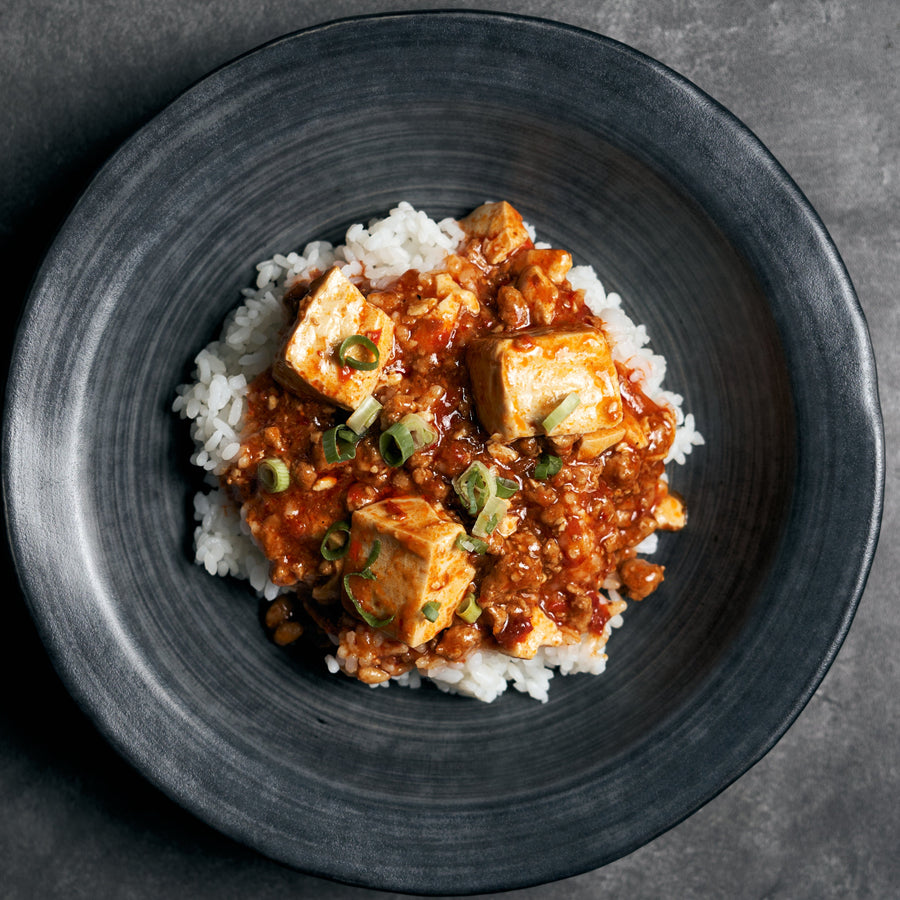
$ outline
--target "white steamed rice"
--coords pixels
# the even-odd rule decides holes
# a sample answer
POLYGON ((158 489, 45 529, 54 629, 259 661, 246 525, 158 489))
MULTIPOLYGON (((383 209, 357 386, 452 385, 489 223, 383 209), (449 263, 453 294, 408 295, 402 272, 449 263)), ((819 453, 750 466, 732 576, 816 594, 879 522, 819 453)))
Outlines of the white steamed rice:
MULTIPOLYGON (((281 297, 296 280, 308 280, 337 264, 352 281, 366 277, 376 287, 384 287, 411 268, 424 272, 439 269, 447 255, 457 249, 465 236, 455 220, 435 221, 403 201, 383 219, 349 227, 342 246, 319 241, 307 244, 302 253, 277 254, 257 265, 256 288, 243 290, 243 302, 226 320, 220 338, 201 350, 195 359, 193 381, 178 388, 173 410, 190 420, 195 449, 190 461, 205 471, 209 490, 195 496, 195 560, 211 574, 248 580, 257 593, 272 601, 281 590, 268 579, 268 561, 253 541, 236 505, 219 487, 218 476, 238 453, 248 384, 272 363, 285 315, 281 297)), ((422 674, 415 670, 391 681, 417 688, 424 675, 444 691, 468 695, 490 703, 510 685, 545 703, 552 674, 601 673, 606 666, 605 641, 611 629, 622 625, 621 615, 612 618, 602 639, 588 636, 578 645, 542 648, 533 660, 517 659, 496 651, 477 651, 462 662, 437 664, 422 674)), ((675 410, 677 430, 667 461, 682 464, 692 448, 705 442, 695 427, 693 415, 682 413, 682 396, 662 389, 666 366, 664 358, 651 352, 645 326, 635 324, 621 308, 621 296, 606 292, 591 266, 572 267, 567 278, 575 289, 583 289, 588 307, 603 319, 615 359, 631 367, 648 397, 668 403, 675 410)), ((325 657, 330 671, 352 670, 353 660, 325 657)), ((643 554, 656 549, 656 534, 641 545, 643 554)), ((605 589, 611 600, 621 599, 612 587, 605 589)))

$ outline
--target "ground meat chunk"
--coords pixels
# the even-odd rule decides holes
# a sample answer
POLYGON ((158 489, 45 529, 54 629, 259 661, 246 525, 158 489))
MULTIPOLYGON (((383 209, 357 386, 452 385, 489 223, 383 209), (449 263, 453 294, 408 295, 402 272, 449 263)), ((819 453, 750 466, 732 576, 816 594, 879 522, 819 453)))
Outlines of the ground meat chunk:
POLYGON ((619 569, 621 577, 628 595, 633 599, 639 600, 643 599, 655 590, 663 580, 664 568, 660 565, 636 557, 623 562, 619 569))

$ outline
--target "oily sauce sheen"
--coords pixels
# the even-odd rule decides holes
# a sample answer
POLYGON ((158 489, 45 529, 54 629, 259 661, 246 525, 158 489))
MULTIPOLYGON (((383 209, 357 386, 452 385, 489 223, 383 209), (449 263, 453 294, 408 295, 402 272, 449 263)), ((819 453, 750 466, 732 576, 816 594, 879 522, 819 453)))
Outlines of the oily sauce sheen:
MULTIPOLYGON (((464 355, 473 338, 538 326, 604 326, 558 271, 568 254, 557 250, 536 250, 529 240, 499 265, 486 262, 478 239, 472 238, 458 254, 449 256, 439 284, 436 275, 408 272, 386 290, 359 289, 394 323, 394 345, 374 396, 382 405, 380 419, 358 444, 354 460, 328 464, 321 445, 324 431, 346 420, 348 412, 283 388, 267 370, 251 383, 241 451, 221 479, 237 495, 252 533, 270 561, 272 581, 295 590, 279 598, 267 610, 264 621, 278 644, 292 643, 305 629, 322 629, 341 642, 351 632, 362 681, 380 681, 438 657, 456 661, 480 646, 508 650, 532 630, 533 611, 539 607, 571 641, 586 633, 602 634, 610 618, 625 606, 599 593, 604 582, 637 600, 647 596, 662 582, 662 567, 636 557, 634 547, 659 527, 675 527, 659 517, 660 504, 668 496, 662 468, 676 430, 673 411, 648 399, 623 365, 616 365, 625 417, 630 426, 624 438, 594 459, 578 459, 579 436, 529 437, 506 443, 492 440, 479 423, 464 355), (362 620, 340 590, 345 559, 326 561, 319 550, 327 528, 369 504, 395 497, 423 497, 469 529, 472 524, 450 482, 477 459, 520 487, 511 499, 507 519, 487 537, 487 553, 468 555, 476 573, 471 587, 483 612, 473 625, 459 618, 425 644, 415 648, 384 638, 362 620), (411 412, 426 416, 439 435, 435 443, 414 453, 400 468, 391 468, 382 459, 377 444, 381 430, 411 412), (291 485, 281 493, 268 493, 258 485, 257 465, 273 454, 288 463, 291 485), (479 308, 447 317, 440 307, 450 276, 453 285, 475 295, 479 308), (538 458, 547 451, 563 459, 560 473, 544 481, 533 477, 538 458)), ((285 298, 288 320, 295 316, 309 284, 294 285, 285 298)))

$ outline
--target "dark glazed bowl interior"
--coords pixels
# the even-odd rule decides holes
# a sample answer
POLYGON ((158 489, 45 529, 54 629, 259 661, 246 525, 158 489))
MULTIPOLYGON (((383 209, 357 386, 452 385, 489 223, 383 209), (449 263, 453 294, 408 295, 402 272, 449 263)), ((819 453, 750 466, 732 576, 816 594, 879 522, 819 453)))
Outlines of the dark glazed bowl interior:
POLYGON ((782 169, 739 122, 682 78, 627 47, 596 35, 538 20, 463 12, 352 19, 285 37, 217 71, 171 105, 113 156, 75 209, 39 273, 22 324, 6 399, 4 489, 10 535, 24 589, 49 651, 69 688, 115 746, 164 791, 219 829, 292 866, 352 883, 417 892, 476 892, 534 884, 594 868, 636 848, 689 814, 745 771, 778 739, 814 691, 840 645, 866 579, 880 516, 883 451, 873 364, 864 322, 845 270, 818 218, 782 169), (199 482, 189 466, 187 428, 169 412, 176 386, 254 277, 254 262, 383 213, 403 198, 439 217, 505 197, 550 241, 592 265, 670 362, 665 386, 681 393, 707 440, 670 478, 691 509, 688 529, 660 541, 667 582, 655 596, 631 608, 610 643, 607 674, 556 678, 545 706, 511 691, 491 706, 427 690, 374 690, 294 659, 267 642, 257 622, 257 602, 246 584, 211 577, 192 563, 190 499, 199 482))

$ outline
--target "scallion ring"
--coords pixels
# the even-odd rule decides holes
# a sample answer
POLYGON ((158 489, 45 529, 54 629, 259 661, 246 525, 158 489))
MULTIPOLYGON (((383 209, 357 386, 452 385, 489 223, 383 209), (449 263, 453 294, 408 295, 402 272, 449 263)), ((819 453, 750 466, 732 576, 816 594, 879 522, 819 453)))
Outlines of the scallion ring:
POLYGON ((391 426, 382 433, 379 439, 379 450, 384 461, 391 467, 398 467, 404 464, 415 452, 415 444, 409 429, 403 423, 399 422, 391 426))
POLYGON ((497 476, 496 481, 496 495, 503 499, 507 499, 513 496, 519 490, 519 486, 516 481, 497 476))
POLYGON ((346 425, 358 435, 362 435, 373 424, 382 408, 382 406, 372 395, 368 395, 352 413, 347 420, 346 425))
POLYGON ((269 493, 279 493, 287 489, 290 483, 290 476, 288 467, 283 460, 276 458, 268 458, 260 462, 257 469, 257 477, 262 488, 269 493))
POLYGON ((481 555, 485 553, 488 548, 488 544, 479 538, 462 532, 457 538, 455 544, 457 548, 466 552, 472 552, 481 555))
POLYGON ((472 528, 472 534, 479 538, 484 538, 491 534, 506 514, 509 506, 509 501, 495 496, 488 500, 479 514, 472 528))
POLYGON ((479 461, 475 461, 451 483, 470 515, 476 515, 484 506, 487 501, 496 495, 496 476, 485 464, 479 461))
POLYGON ((356 576, 369 580, 373 580, 376 576, 368 570, 360 572, 345 574, 343 578, 343 584, 345 592, 364 621, 372 627, 377 628, 381 628, 393 621, 395 615, 380 619, 370 613, 362 607, 359 601, 354 595, 350 586, 349 579, 356 576))
POLYGON ((327 463, 345 462, 354 459, 357 449, 357 444, 361 436, 345 425, 338 425, 323 433, 322 442, 323 452, 327 463))
POLYGON ((437 440, 438 434, 436 430, 430 425, 419 415, 415 413, 410 413, 403 417, 400 421, 409 431, 412 437, 416 450, 429 446, 437 440))
POLYGON ((481 615, 482 609, 478 604, 474 593, 469 592, 463 599, 456 611, 457 615, 469 624, 473 624, 481 615))
POLYGON ((437 621, 440 611, 440 604, 435 601, 427 601, 421 608, 421 613, 428 621, 433 623, 437 621))
POLYGON ((338 350, 338 355, 341 365, 350 367, 362 371, 371 371, 377 369, 380 358, 380 352, 377 346, 370 338, 360 334, 355 334, 342 341, 338 350), (353 347, 362 347, 372 355, 374 359, 362 359, 348 354, 353 347))
POLYGON ((338 521, 331 525, 326 532, 320 546, 320 553, 326 560, 333 561, 342 558, 347 554, 350 544, 349 535, 351 530, 349 523, 345 521, 338 521), (340 532, 346 533, 348 536, 339 546, 332 546, 330 538, 340 532))
POLYGON ((542 422, 542 426, 546 433, 550 433, 555 429, 567 418, 571 415, 580 404, 580 397, 575 391, 567 395, 550 413, 542 422))
POLYGON ((380 554, 381 546, 381 541, 376 539, 373 544, 369 554, 363 566, 363 572, 369 572, 372 565, 377 559, 380 554))
POLYGON ((534 470, 534 478, 541 480, 545 480, 554 476, 562 469, 562 458, 548 453, 542 453, 534 470))

